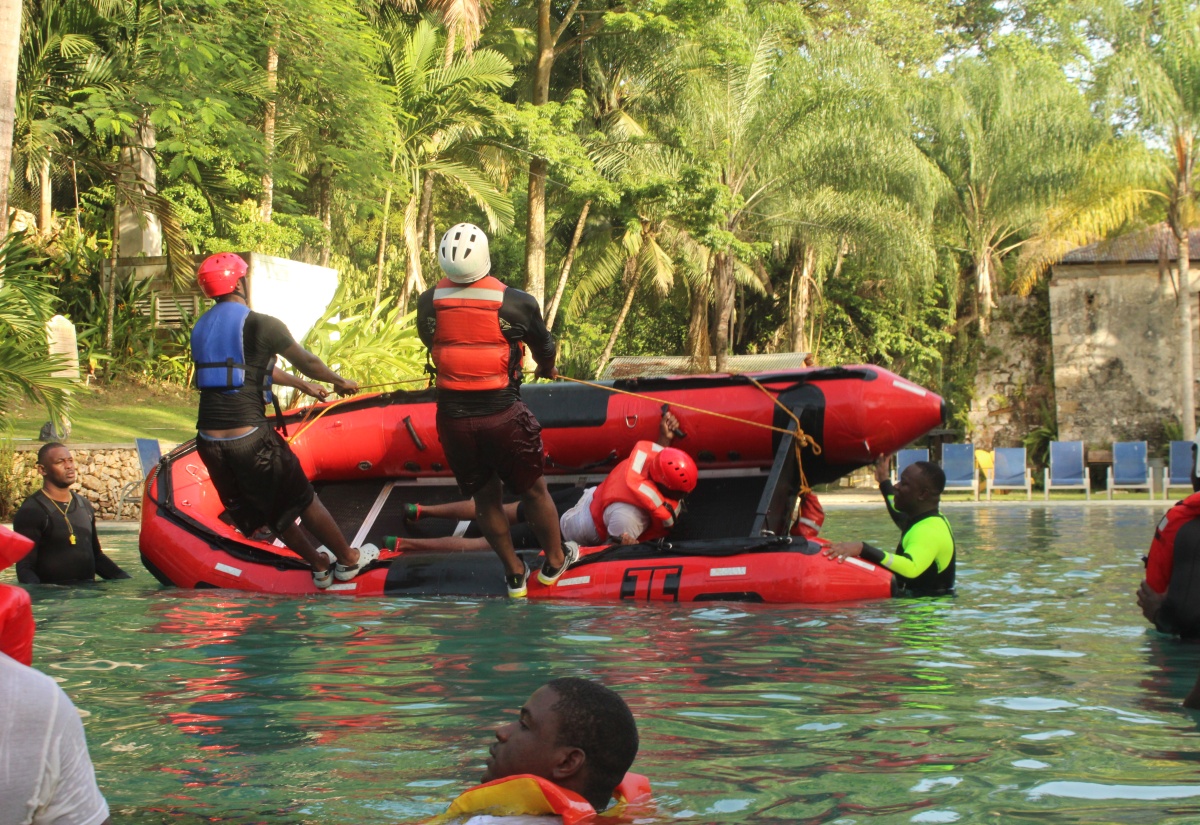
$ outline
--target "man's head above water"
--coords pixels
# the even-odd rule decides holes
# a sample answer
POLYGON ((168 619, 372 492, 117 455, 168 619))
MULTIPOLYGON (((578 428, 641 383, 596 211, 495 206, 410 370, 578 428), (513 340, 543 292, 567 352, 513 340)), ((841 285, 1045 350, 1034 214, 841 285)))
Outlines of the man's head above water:
POLYGON ((484 782, 520 774, 533 774, 582 795, 597 811, 607 806, 615 789, 633 763, 639 744, 636 722, 624 700, 616 693, 600 684, 576 677, 554 679, 537 690, 520 710, 518 720, 498 727, 482 779, 484 782))

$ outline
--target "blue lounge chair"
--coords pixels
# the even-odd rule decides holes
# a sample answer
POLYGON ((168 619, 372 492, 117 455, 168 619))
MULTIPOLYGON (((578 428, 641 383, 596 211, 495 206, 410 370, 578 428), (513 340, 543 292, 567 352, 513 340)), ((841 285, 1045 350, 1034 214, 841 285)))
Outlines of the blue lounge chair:
POLYGON ((1114 489, 1146 489, 1151 499, 1153 495, 1149 468, 1147 443, 1143 441, 1135 442, 1113 442, 1113 464, 1108 468, 1107 481, 1108 499, 1112 499, 1114 489))
POLYGON ((975 461, 975 449, 973 444, 943 444, 942 449, 942 465, 945 473, 947 490, 971 490, 977 502, 979 498, 979 484, 975 461))
POLYGON ((1028 500, 1032 500, 1032 475, 1026 464, 1026 450, 1023 446, 1014 448, 997 448, 993 451, 994 457, 993 469, 987 485, 987 501, 991 500, 993 490, 1014 489, 1025 489, 1028 500))
POLYGON ((124 504, 128 502, 135 504, 140 503, 144 483, 146 478, 161 459, 161 448, 158 439, 137 438, 135 443, 142 472, 142 480, 126 483, 118 493, 116 519, 120 519, 124 504))
POLYGON ((1191 476, 1195 461, 1194 456, 1195 442, 1189 441, 1171 441, 1170 446, 1168 467, 1164 469, 1164 481, 1163 485, 1164 499, 1169 499, 1170 495, 1169 491, 1171 487, 1185 487, 1191 491, 1192 485, 1191 476))
POLYGON ((895 481, 899 479, 905 469, 912 464, 918 461, 928 461, 929 455, 928 449, 902 449, 897 452, 896 457, 895 481))
POLYGON ((1051 490, 1076 489, 1084 489, 1086 498, 1090 501, 1090 482, 1086 466, 1084 445, 1082 441, 1052 441, 1049 446, 1050 461, 1044 475, 1044 496, 1047 501, 1051 490))

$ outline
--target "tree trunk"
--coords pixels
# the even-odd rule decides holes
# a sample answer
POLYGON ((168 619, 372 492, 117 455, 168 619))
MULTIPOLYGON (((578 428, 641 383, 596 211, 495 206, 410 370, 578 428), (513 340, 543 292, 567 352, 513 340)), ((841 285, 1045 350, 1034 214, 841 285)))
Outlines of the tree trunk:
POLYGON ((106 316, 105 348, 111 356, 114 344, 115 298, 116 288, 117 266, 120 242, 120 211, 117 192, 119 186, 114 188, 112 243, 108 279, 106 286, 106 295, 107 299, 106 316))
POLYGON ((273 26, 267 49, 266 72, 266 97, 263 128, 265 169, 262 180, 262 194, 260 204, 260 218, 265 222, 271 222, 273 210, 273 167, 275 147, 276 117, 276 98, 278 83, 278 70, 279 56, 277 47, 280 35, 280 25, 276 22, 273 26))
POLYGON ((332 249, 332 229, 331 210, 333 185, 331 175, 322 175, 321 182, 319 210, 321 221, 325 230, 322 245, 320 260, 320 266, 328 267, 331 259, 332 249))
POLYGON ((693 371, 705 373, 711 371, 711 339, 709 333, 709 303, 707 285, 709 281, 707 278, 703 284, 693 286, 691 290, 689 324, 686 344, 693 371))
MULTIPOLYGON (((547 171, 547 163, 543 158, 535 157, 530 160, 528 187, 528 212, 526 230, 526 269, 525 290, 535 297, 540 306, 544 305, 545 281, 545 182, 547 171)), ((532 102, 534 106, 542 106, 549 101, 550 77, 554 61, 555 38, 551 26, 551 0, 538 0, 537 19, 537 52, 534 68, 532 102)))
POLYGON ((992 252, 990 248, 984 247, 976 259, 976 279, 977 299, 980 333, 986 335, 989 327, 991 312, 995 305, 993 298, 994 282, 992 267, 992 252))
POLYGON ((17 86, 17 77, 20 47, 22 0, 0 0, 0 239, 6 234, 9 226, 8 207, 8 196, 17 86))
POLYGON ((726 359, 729 353, 731 326, 733 315, 735 290, 734 271, 734 260, 731 254, 722 252, 715 255, 714 266, 714 311, 712 339, 712 345, 716 361, 716 373, 724 372, 726 359))
POLYGON ((1183 440, 1192 440, 1196 432, 1194 377, 1194 351, 1192 329, 1192 312, 1193 294, 1191 290, 1190 265, 1189 232, 1185 225, 1176 233, 1179 246, 1179 256, 1178 260, 1180 293, 1181 350, 1180 354, 1181 366, 1181 423, 1183 440))
POLYGON ((51 166, 50 159, 48 155, 41 165, 39 172, 39 193, 40 197, 39 226, 40 235, 47 238, 51 233, 51 225, 53 216, 51 166))
POLYGON ((806 331, 811 303, 812 292, 815 281, 814 276, 816 261, 815 248, 810 245, 804 245, 800 258, 793 267, 792 272, 794 283, 792 290, 792 298, 789 351, 794 352, 808 351, 806 331))
POLYGON ((404 232, 406 255, 406 275, 399 299, 399 305, 402 312, 406 310, 412 295, 424 290, 425 286, 421 271, 420 250, 420 240, 417 229, 418 198, 415 192, 410 197, 404 213, 404 232))
MULTIPOLYGON (((379 243, 377 251, 376 272, 376 280, 374 298, 374 308, 378 309, 381 303, 382 285, 386 262, 386 256, 390 210, 393 188, 393 180, 389 177, 384 200, 379 243)), ((394 175, 398 156, 398 148, 394 148, 391 160, 390 169, 391 174, 394 175)))
POLYGON ((637 260, 636 256, 630 256, 626 259, 622 281, 628 285, 628 291, 605 348, 601 356, 596 373, 597 379, 602 374, 609 361, 617 339, 630 310, 633 302, 638 284, 635 274, 637 260))
POLYGON ((427 173, 423 186, 420 211, 418 217, 418 230, 425 238, 428 254, 436 260, 437 252, 437 241, 433 215, 434 180, 432 173, 427 173))
POLYGON ((568 280, 572 265, 574 256, 579 244, 590 208, 591 200, 584 203, 561 269, 555 293, 551 302, 546 311, 546 327, 552 330, 568 280))

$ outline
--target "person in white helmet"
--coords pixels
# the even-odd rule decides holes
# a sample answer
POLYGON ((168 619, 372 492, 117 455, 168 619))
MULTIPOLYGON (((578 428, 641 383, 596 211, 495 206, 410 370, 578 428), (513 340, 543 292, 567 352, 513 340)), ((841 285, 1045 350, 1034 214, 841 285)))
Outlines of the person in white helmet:
POLYGON ((518 495, 545 556, 537 577, 542 584, 553 585, 578 558, 578 545, 561 540, 558 515, 544 479, 544 455, 539 423, 520 397, 524 345, 528 345, 537 366, 536 376, 555 379, 556 344, 543 319, 537 299, 492 277, 487 235, 475 225, 460 222, 445 233, 438 248, 439 263, 446 277, 418 297, 417 332, 430 351, 437 378, 437 429, 449 465, 464 494, 474 499, 477 524, 504 566, 508 596, 515 598, 525 597, 530 570, 515 551, 503 505, 503 487, 518 495))

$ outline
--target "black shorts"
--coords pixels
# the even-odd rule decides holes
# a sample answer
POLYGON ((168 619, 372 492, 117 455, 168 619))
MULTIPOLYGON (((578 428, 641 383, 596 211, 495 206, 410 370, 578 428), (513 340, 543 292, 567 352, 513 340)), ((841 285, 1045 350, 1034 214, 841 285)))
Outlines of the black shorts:
POLYGON ((448 463, 464 495, 472 496, 497 475, 511 492, 521 494, 530 489, 543 474, 544 456, 540 424, 526 405, 519 401, 507 409, 491 415, 455 418, 439 413, 436 418, 437 431, 448 463))
POLYGON ((231 440, 212 440, 197 436, 197 452, 207 469, 216 490, 229 515, 243 534, 248 535, 265 524, 278 534, 293 524, 302 511, 312 503, 316 494, 299 461, 287 443, 272 427, 264 425, 249 435, 231 440))
MULTIPOLYGON (((518 549, 532 549, 539 548, 540 544, 531 524, 526 521, 525 506, 522 501, 517 508, 517 522, 510 530, 514 547, 518 549)), ((576 486, 551 491, 551 498, 554 503, 559 519, 579 502, 587 488, 576 486)))

